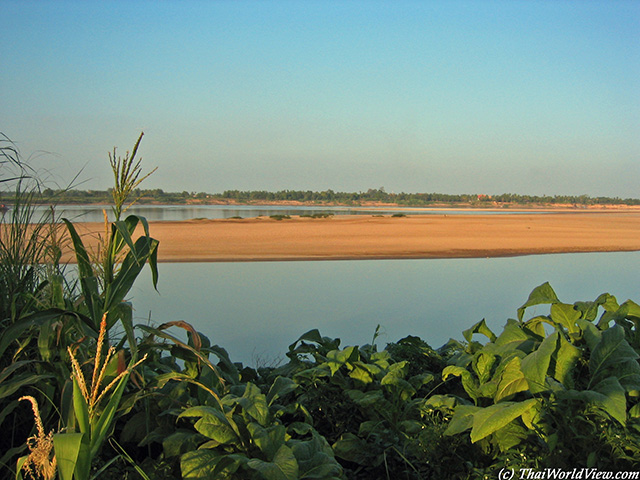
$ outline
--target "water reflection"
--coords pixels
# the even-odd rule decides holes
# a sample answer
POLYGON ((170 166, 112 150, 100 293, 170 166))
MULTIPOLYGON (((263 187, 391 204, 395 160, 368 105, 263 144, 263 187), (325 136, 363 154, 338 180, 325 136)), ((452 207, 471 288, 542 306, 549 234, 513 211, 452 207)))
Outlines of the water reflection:
MULTIPOLYGON (((253 364, 256 357, 271 359, 284 355, 289 344, 310 328, 319 328, 323 335, 342 338, 342 345, 369 343, 377 325, 381 324, 384 334, 378 341, 380 346, 408 335, 418 335, 437 348, 451 337, 460 339, 462 331, 484 317, 492 328, 500 329, 508 318, 513 318, 534 287, 549 280, 562 301, 570 303, 580 300, 594 300, 600 293, 610 292, 621 302, 629 298, 640 302, 640 252, 549 255, 487 259, 408 260, 167 264, 160 264, 160 295, 152 289, 149 271, 139 280, 132 292, 138 322, 143 322, 150 316, 157 323, 173 320, 186 320, 230 352, 233 360, 253 364)), ((548 314, 548 307, 531 308, 529 313, 548 314)))
MULTIPOLYGON (((269 206, 241 205, 135 205, 126 212, 145 217, 150 221, 179 221, 193 219, 225 219, 234 217, 251 218, 260 216, 281 215, 309 215, 318 214, 351 215, 390 215, 396 213, 403 213, 409 215, 463 215, 486 214, 541 213, 550 213, 512 210, 492 211, 470 210, 434 209, 411 209, 366 207, 324 206, 269 206)), ((76 222, 100 222, 104 221, 103 210, 107 211, 109 220, 113 221, 113 214, 110 206, 94 205, 58 205, 56 209, 57 214, 76 222)), ((37 207, 36 219, 40 214, 48 212, 49 207, 37 207)))

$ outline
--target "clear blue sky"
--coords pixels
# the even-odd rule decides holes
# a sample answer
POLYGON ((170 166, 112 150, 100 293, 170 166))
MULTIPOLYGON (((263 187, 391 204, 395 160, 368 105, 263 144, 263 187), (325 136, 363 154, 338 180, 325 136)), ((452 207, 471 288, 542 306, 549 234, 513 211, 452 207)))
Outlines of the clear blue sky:
POLYGON ((3 25, 0 31, 0 128, 38 168, 47 168, 62 185, 83 167, 81 188, 104 189, 112 185, 107 154, 116 145, 122 153, 131 148, 141 129, 145 132, 141 152, 145 168, 160 167, 144 186, 172 191, 219 192, 228 189, 283 189, 359 191, 384 186, 388 192, 501 193, 640 197, 640 1, 505 1, 182 1, 0 1, 3 25))

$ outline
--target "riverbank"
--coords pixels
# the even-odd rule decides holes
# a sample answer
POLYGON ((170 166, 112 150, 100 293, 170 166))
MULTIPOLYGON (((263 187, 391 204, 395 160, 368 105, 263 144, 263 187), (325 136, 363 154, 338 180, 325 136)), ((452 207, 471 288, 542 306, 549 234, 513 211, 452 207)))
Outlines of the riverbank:
MULTIPOLYGON (((293 217, 281 221, 271 218, 196 220, 169 222, 150 222, 151 235, 160 241, 158 256, 161 262, 267 261, 286 260, 317 260, 493 257, 556 253, 624 251, 640 251, 640 211, 609 211, 547 214, 457 215, 410 215, 405 217, 375 216, 337 216, 326 218, 293 217)), ((104 224, 87 223, 76 225, 88 245, 96 245, 96 234, 104 232, 104 224)), ((73 261, 73 255, 68 250, 62 258, 66 261, 73 261)))

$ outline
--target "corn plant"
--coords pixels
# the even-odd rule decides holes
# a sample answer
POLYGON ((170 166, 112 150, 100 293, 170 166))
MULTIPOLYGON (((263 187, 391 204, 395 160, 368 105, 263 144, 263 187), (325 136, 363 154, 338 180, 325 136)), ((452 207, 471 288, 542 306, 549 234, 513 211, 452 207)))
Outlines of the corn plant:
POLYGON ((134 147, 133 154, 115 158, 116 150, 110 160, 116 182, 113 190, 115 221, 108 225, 108 235, 97 254, 98 262, 93 262, 72 222, 64 218, 76 255, 81 289, 88 316, 92 321, 96 330, 104 314, 108 313, 107 326, 108 330, 120 319, 128 335, 132 334, 131 318, 132 314, 131 306, 123 302, 144 265, 148 263, 151 268, 154 288, 157 284, 158 275, 157 266, 157 240, 150 237, 148 223, 144 217, 129 215, 122 221, 121 216, 126 209, 125 205, 131 193, 149 174, 140 178, 140 162, 133 163, 140 142, 142 138, 142 133, 134 147), (133 236, 139 224, 143 229, 143 234, 134 241, 133 236))

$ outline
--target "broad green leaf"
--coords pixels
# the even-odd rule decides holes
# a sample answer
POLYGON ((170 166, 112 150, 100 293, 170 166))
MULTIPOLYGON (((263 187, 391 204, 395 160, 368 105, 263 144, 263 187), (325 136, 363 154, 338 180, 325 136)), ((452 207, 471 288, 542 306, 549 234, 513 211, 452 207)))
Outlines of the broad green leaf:
POLYGON ((618 363, 622 363, 631 360, 636 360, 639 356, 628 343, 625 337, 624 329, 617 325, 603 331, 600 341, 592 351, 589 363, 589 368, 591 375, 590 385, 598 383, 606 377, 608 370, 618 363))
POLYGON ((82 438, 85 435, 81 433, 58 433, 53 436, 54 450, 57 463, 58 472, 61 480, 72 480, 73 474, 75 470, 79 453, 80 453, 82 438))
POLYGON ((553 377, 568 389, 573 388, 574 384, 573 374, 577 363, 583 354, 580 349, 574 346, 565 339, 561 334, 559 337, 559 348, 556 350, 553 377))
POLYGON ((627 392, 640 391, 640 365, 637 360, 628 359, 629 360, 616 363, 606 370, 608 377, 616 378, 627 392))
POLYGON ((541 340, 546 337, 546 333, 545 329, 544 324, 552 325, 556 329, 556 325, 551 321, 549 317, 545 316, 538 316, 530 319, 523 323, 522 328, 526 331, 537 336, 541 340))
POLYGON ((332 446, 336 456, 345 460, 361 465, 369 465, 375 463, 375 455, 365 441, 351 433, 348 432, 343 434, 337 442, 332 446))
POLYGON ((268 462, 255 458, 250 459, 247 463, 247 466, 257 471, 267 480, 298 480, 298 464, 292 450, 287 445, 282 445, 276 453, 272 462, 268 462))
POLYGON ((552 320, 558 324, 564 327, 569 334, 578 333, 580 328, 576 324, 576 322, 581 316, 580 312, 575 309, 573 305, 571 305, 560 303, 556 303, 551 306, 550 315, 552 320))
POLYGON ((492 439, 497 445, 500 451, 504 452, 508 451, 524 442, 527 438, 532 433, 523 426, 522 426, 512 422, 499 429, 492 438, 492 439))
POLYGON ((279 424, 264 428, 255 422, 251 422, 246 426, 252 440, 258 447, 266 457, 267 461, 273 461, 277 452, 285 443, 285 438, 286 430, 284 425, 279 424))
POLYGON ((449 410, 453 410, 457 406, 459 402, 459 398, 451 395, 445 395, 437 394, 431 396, 424 400, 424 406, 433 408, 438 409, 449 410))
POLYGON ((183 429, 179 429, 174 432, 162 440, 163 451, 164 457, 175 457, 192 450, 196 450, 203 439, 201 435, 190 430, 183 429))
POLYGON ((496 362, 496 356, 486 352, 480 351, 475 355, 473 360, 472 365, 478 377, 480 384, 487 382, 491 379, 492 375, 492 369, 496 362))
POLYGON ((556 294, 548 282, 545 283, 535 288, 530 294, 528 299, 518 310, 518 320, 522 321, 524 314, 524 312, 528 307, 542 304, 552 304, 559 303, 559 300, 556 294))
POLYGON ((486 346, 484 350, 495 355, 505 356, 510 354, 517 350, 527 354, 533 351, 539 342, 538 337, 526 332, 522 329, 522 325, 513 319, 509 319, 506 324, 503 330, 496 340, 496 341, 486 346))
POLYGON ((275 400, 284 396, 290 393, 300 386, 291 379, 287 377, 278 376, 275 380, 271 386, 267 395, 267 402, 270 407, 275 400))
POLYGON ((260 389, 256 386, 250 383, 247 383, 243 397, 237 399, 237 403, 241 405, 247 414, 257 421, 261 425, 266 427, 269 415, 269 409, 265 395, 261 393, 260 389))
POLYGON ((562 393, 562 397, 582 400, 589 404, 602 410, 617 420, 623 425, 626 423, 626 399, 624 389, 616 378, 607 378, 589 390, 577 391, 573 390, 562 393))
POLYGON ((387 374, 381 381, 381 385, 387 386, 391 390, 396 392, 400 397, 402 401, 407 401, 416 394, 416 391, 410 383, 404 379, 398 376, 394 375, 387 374))
POLYGON ((485 335, 488 339, 492 342, 496 340, 496 336, 486 324, 485 319, 482 320, 474 325, 468 329, 463 331, 463 335, 467 342, 471 342, 473 334, 477 333, 485 335))
POLYGON ((222 458, 219 453, 209 449, 193 450, 186 453, 180 458, 180 466, 183 480, 207 480, 228 478, 227 475, 221 475, 217 468, 218 464, 222 458))
POLYGON ((513 357, 502 370, 501 376, 495 394, 494 401, 497 403, 503 400, 510 398, 518 392, 529 390, 529 385, 521 369, 521 361, 519 357, 513 357))
POLYGON ((359 352, 357 346, 346 347, 344 350, 333 350, 327 353, 327 363, 333 376, 341 367, 347 363, 357 361, 359 358, 359 352))
POLYGON ((194 426, 199 433, 214 440, 220 444, 235 443, 240 441, 240 433, 237 426, 233 420, 226 416, 225 413, 215 408, 206 406, 197 406, 188 408, 181 413, 177 418, 192 417, 200 417, 194 426))
POLYGON ((582 333, 582 337, 587 344, 589 350, 593 351, 601 340, 602 332, 592 323, 583 319, 581 319, 576 322, 580 329, 582 333))
POLYGON ((532 393, 538 393, 546 390, 546 383, 545 381, 551 360, 552 356, 555 352, 557 347, 558 331, 545 338, 538 348, 538 349, 526 356, 521 363, 521 369, 529 385, 529 388, 532 393))
POLYGON ((444 435, 450 436, 461 433, 473 427, 473 421, 474 415, 482 409, 481 407, 466 405, 458 405, 455 409, 452 419, 444 433, 444 435))
POLYGON ((382 373, 382 369, 376 365, 372 364, 368 364, 358 361, 347 364, 350 369, 348 376, 365 384, 368 384, 372 382, 377 374, 382 373))
POLYGON ((478 393, 477 391, 479 386, 477 380, 473 378, 471 374, 467 369, 458 366, 450 365, 443 369, 442 374, 443 381, 446 381, 451 375, 461 377, 463 386, 468 395, 475 401, 478 397, 478 393))
POLYGON ((312 480, 316 479, 320 480, 325 479, 340 478, 342 475, 342 468, 335 459, 333 451, 325 439, 313 430, 311 440, 291 440, 291 447, 299 467, 299 478, 312 480))
POLYGON ((538 400, 534 399, 530 399, 522 402, 504 402, 480 409, 473 414, 473 425, 471 433, 471 441, 474 443, 488 436, 502 428, 520 416, 528 410, 534 407, 538 400))
POLYGON ((349 398, 360 406, 364 408, 379 407, 383 405, 385 401, 384 393, 381 389, 369 390, 371 391, 364 392, 360 390, 349 390, 345 391, 349 398))

